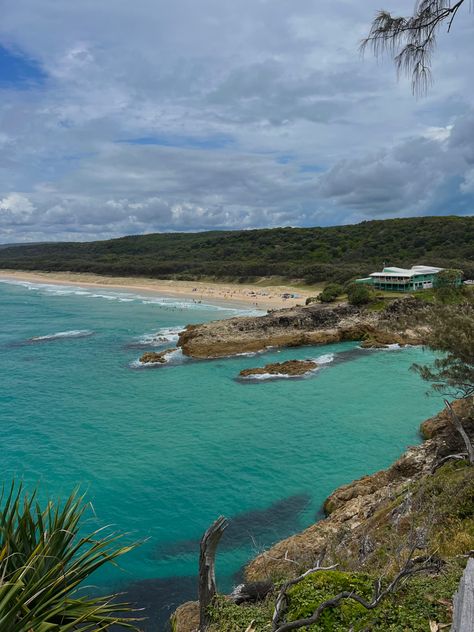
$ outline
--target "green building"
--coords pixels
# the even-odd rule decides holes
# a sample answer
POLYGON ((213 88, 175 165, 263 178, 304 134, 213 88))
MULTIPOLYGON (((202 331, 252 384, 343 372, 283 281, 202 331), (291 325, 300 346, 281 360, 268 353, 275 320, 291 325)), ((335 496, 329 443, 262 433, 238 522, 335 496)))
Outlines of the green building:
MULTIPOLYGON (((375 272, 371 274, 367 278, 359 279, 356 282, 370 285, 378 290, 407 292, 428 289, 436 286, 436 275, 444 269, 430 266, 417 265, 409 269, 405 269, 396 267, 384 267, 383 272, 375 272)), ((461 283, 461 277, 458 282, 461 283)))

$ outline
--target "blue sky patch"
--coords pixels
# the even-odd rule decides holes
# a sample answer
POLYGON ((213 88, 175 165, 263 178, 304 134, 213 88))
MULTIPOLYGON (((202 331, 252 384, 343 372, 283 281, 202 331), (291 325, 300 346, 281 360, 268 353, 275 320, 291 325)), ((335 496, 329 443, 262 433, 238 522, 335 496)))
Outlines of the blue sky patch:
POLYGON ((46 79, 46 75, 38 63, 17 52, 12 52, 0 44, 0 87, 24 88, 34 84, 42 83, 46 79))
POLYGON ((204 137, 198 137, 174 135, 154 135, 127 139, 122 139, 115 142, 136 145, 146 145, 184 148, 191 149, 207 149, 211 150, 218 149, 223 149, 235 147, 235 141, 232 137, 223 135, 204 137))

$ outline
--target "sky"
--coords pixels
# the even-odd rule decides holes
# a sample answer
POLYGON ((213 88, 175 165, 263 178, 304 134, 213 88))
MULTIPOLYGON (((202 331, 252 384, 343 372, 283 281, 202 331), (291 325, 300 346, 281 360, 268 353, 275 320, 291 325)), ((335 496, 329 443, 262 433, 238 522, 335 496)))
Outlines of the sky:
POLYGON ((474 50, 474 13, 463 7, 449 35, 441 32, 433 63, 434 84, 425 98, 414 98, 408 78, 398 80, 391 59, 375 60, 370 53, 360 56, 359 46, 375 13, 381 7, 408 15, 413 9, 413 0, 99 0, 0 0, 0 243, 102 239, 137 233, 288 226, 319 226, 345 224, 378 218, 474 213, 474 84, 471 73, 474 50))

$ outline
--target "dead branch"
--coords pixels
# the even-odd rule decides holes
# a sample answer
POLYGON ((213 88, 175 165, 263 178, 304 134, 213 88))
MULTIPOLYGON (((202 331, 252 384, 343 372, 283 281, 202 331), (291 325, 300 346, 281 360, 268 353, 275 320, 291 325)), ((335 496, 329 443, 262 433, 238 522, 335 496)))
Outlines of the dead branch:
POLYGON ((228 524, 226 517, 221 516, 207 529, 202 538, 200 544, 199 575, 199 582, 200 632, 205 632, 210 624, 209 607, 217 592, 215 576, 215 557, 218 544, 228 524))
POLYGON ((462 453, 449 455, 441 459, 434 464, 430 471, 431 474, 433 474, 445 463, 450 460, 465 460, 468 455, 467 453, 463 452, 462 453))
POLYGON ((449 401, 445 399, 444 402, 449 414, 451 420, 453 425, 458 432, 462 438, 467 450, 470 465, 474 465, 474 449, 472 445, 471 441, 464 428, 460 419, 449 402, 449 401))

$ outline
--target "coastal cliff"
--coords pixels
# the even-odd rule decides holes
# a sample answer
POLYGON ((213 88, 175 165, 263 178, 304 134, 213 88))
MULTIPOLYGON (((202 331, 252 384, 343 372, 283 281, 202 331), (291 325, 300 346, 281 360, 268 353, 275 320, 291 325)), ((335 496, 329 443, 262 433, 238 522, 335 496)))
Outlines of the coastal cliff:
POLYGON ((213 358, 260 351, 273 347, 290 347, 333 343, 350 340, 359 340, 378 346, 394 343, 405 344, 423 344, 425 331, 421 320, 418 326, 413 326, 414 314, 421 315, 427 310, 426 304, 414 298, 407 298, 394 301, 381 311, 371 311, 366 308, 360 308, 344 303, 332 307, 315 303, 305 306, 272 311, 262 316, 237 317, 198 325, 190 325, 180 334, 178 344, 185 355, 195 358, 213 358), (411 323, 409 328, 403 320, 408 315, 411 323))
MULTIPOLYGON (((415 537, 417 555, 435 555, 443 570, 402 589, 400 594, 389 599, 381 615, 374 614, 366 630, 429 630, 428 620, 444 621, 448 629, 451 612, 451 598, 467 558, 474 548, 474 469, 464 461, 445 458, 464 451, 463 442, 444 411, 422 423, 420 430, 426 441, 409 449, 391 467, 338 488, 325 500, 324 507, 326 517, 303 531, 276 544, 249 563, 245 570, 246 582, 276 582, 296 576, 312 566, 324 553, 325 563, 338 565, 338 572, 321 573, 322 579, 305 580, 300 586, 307 598, 321 588, 317 582, 322 581, 327 592, 338 591, 342 581, 363 582, 396 570, 398 562, 412 545, 415 537), (382 623, 377 623, 377 616, 382 616, 382 623)), ((212 632, 238 632, 255 620, 255 631, 264 630, 272 611, 274 596, 269 596, 262 604, 238 606, 226 597, 219 598, 214 613, 212 632)), ((189 603, 176 612, 172 623, 174 632, 189 632, 194 631, 196 606, 189 603)), ((474 419, 471 402, 460 400, 453 404, 470 438, 474 439, 474 419)), ((333 622, 320 630, 342 630, 333 622)), ((300 602, 293 596, 295 604, 300 602)))

